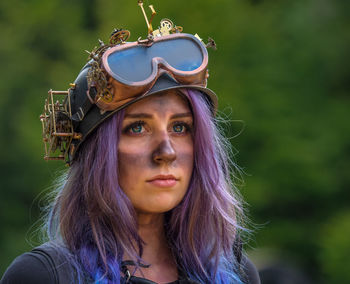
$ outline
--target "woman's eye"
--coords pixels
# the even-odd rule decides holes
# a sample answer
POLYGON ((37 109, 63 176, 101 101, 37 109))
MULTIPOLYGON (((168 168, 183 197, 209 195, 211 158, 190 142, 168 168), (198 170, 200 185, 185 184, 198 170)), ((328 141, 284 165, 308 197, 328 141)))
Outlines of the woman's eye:
POLYGON ((136 133, 141 133, 143 126, 141 125, 135 125, 137 126, 132 126, 130 129, 131 132, 136 133))
POLYGON ((124 131, 125 133, 134 134, 140 134, 144 132, 144 122, 140 122, 142 121, 133 123, 127 127, 126 127, 124 131))
POLYGON ((173 132, 176 133, 186 133, 192 130, 191 129, 191 128, 187 123, 181 122, 177 123, 174 123, 172 127, 173 128, 173 132))
POLYGON ((174 132, 179 133, 184 132, 185 128, 185 126, 180 124, 177 124, 173 126, 173 128, 174 132))

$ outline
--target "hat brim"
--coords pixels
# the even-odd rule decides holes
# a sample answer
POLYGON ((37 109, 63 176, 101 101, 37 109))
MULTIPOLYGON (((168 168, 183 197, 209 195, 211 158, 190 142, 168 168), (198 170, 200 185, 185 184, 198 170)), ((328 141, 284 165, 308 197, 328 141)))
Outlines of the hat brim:
POLYGON ((127 103, 117 110, 113 111, 114 112, 126 107, 146 97, 164 92, 165 91, 180 89, 193 89, 197 90, 201 92, 208 97, 211 107, 213 115, 215 116, 218 106, 218 100, 216 94, 210 89, 202 86, 196 85, 182 85, 175 81, 173 78, 166 74, 164 74, 158 78, 156 82, 151 89, 142 95, 138 97, 127 103))

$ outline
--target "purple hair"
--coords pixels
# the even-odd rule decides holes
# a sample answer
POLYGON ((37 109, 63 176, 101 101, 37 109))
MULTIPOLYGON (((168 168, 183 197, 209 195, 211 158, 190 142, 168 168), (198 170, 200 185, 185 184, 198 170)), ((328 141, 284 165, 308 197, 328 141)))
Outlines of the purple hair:
MULTIPOLYGON (((123 109, 110 119, 102 123, 92 135, 82 144, 72 165, 62 182, 48 216, 47 225, 47 233, 50 240, 58 245, 76 269, 80 278, 88 276, 97 283, 119 283, 122 257, 125 253, 142 263, 142 249, 144 244, 137 231, 136 214, 130 201, 118 184, 118 145, 121 133, 121 126, 124 116, 123 109)), ((228 154, 228 142, 220 135, 207 100, 199 91, 188 89, 182 91, 188 99, 193 112, 194 124, 193 136, 194 144, 194 169, 188 190, 183 200, 176 208, 166 213, 165 224, 167 239, 177 261, 179 267, 190 279, 205 283, 241 283, 238 273, 238 264, 233 251, 233 245, 237 237, 244 229, 241 225, 243 211, 235 188, 231 181, 233 166, 228 154)))

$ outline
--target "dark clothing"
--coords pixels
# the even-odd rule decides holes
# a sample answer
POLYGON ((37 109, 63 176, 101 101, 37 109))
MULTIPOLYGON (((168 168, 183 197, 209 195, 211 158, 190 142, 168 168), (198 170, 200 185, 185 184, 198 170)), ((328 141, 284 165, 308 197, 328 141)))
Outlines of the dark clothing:
MULTIPOLYGON (((8 268, 2 278, 0 284, 64 284, 75 283, 76 275, 73 268, 71 266, 62 255, 60 255, 56 249, 48 244, 45 244, 27 253, 25 253, 16 258, 8 268)), ((243 272, 243 278, 246 279, 245 283, 254 284, 259 284, 260 282, 258 273, 255 267, 248 258, 242 256, 241 265, 243 272)), ((128 283, 133 284, 156 284, 153 282, 146 279, 132 276, 128 283)), ((198 283, 187 279, 181 279, 173 282, 167 284, 193 284, 198 283)), ((94 283, 92 282, 83 282, 86 283, 94 283)))
POLYGON ((247 284, 260 284, 260 279, 259 274, 256 267, 255 266, 250 260, 250 259, 245 256, 242 258, 241 265, 242 269, 243 267, 243 277, 245 280, 247 284))

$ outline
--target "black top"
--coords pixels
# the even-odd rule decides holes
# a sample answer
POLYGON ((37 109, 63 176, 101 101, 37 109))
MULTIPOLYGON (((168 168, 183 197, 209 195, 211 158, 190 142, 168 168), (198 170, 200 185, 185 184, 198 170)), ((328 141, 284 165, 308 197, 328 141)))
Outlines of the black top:
MULTIPOLYGON (((8 268, 0 281, 0 284, 65 284, 74 283, 74 272, 71 267, 55 249, 47 245, 43 245, 30 252, 25 253, 17 257, 8 268)), ((243 256, 241 261, 241 265, 243 272, 243 278, 246 278, 245 283, 252 284, 260 284, 260 281, 258 273, 255 267, 247 257, 243 256)), ((132 276, 129 283, 132 284, 155 284, 154 282, 146 279, 132 276)), ((181 279, 167 284, 193 284, 198 283, 187 279, 181 279)))

